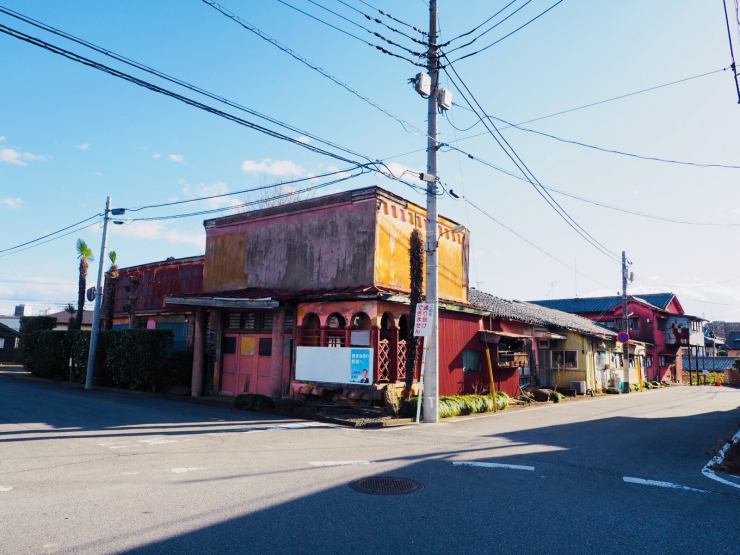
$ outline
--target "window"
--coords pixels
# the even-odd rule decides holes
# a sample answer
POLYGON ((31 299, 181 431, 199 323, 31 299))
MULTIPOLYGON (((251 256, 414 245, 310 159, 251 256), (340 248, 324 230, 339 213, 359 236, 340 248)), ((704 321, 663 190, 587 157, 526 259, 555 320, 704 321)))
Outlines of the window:
POLYGON ((5 340, 4 338, 0 338, 0 349, 3 349, 5 345, 5 340))
MULTIPOLYGON (((272 331, 274 316, 272 312, 246 312, 242 313, 230 313, 228 320, 228 329, 233 330, 245 330, 252 331, 256 333, 266 333, 272 331)), ((292 326, 292 313, 291 315, 291 328, 292 326)))
POLYGON ((563 369, 578 369, 577 354, 577 350, 569 351, 553 350, 551 353, 551 358, 552 362, 551 367, 555 369, 559 367, 563 369))
POLYGON ((660 318, 658 320, 658 330, 661 331, 665 331, 667 322, 666 319, 660 318))
POLYGON ((629 318, 629 325, 630 329, 639 330, 639 318, 634 317, 636 318, 629 318))
POLYGON ((467 350, 463 350, 463 372, 477 372, 481 370, 481 354, 479 351, 467 350))
POLYGON ((236 337, 225 337, 223 343, 222 349, 224 355, 232 355, 236 354, 236 337))
POLYGON ((653 366, 653 356, 651 355, 646 355, 645 360, 645 364, 646 368, 652 368, 653 366))
POLYGON ((604 368, 608 362, 607 352, 603 351, 597 351, 596 363, 598 368, 604 368))
POLYGON ((616 353, 614 356, 615 367, 618 368, 623 368, 623 354, 621 353, 616 353))
POLYGON ((259 356, 271 356, 272 344, 272 338, 259 338, 259 356))
POLYGON ((615 327, 615 322, 612 320, 608 320, 604 322, 605 327, 606 327, 609 329, 614 329, 615 327))
POLYGON ((659 355, 659 365, 660 367, 664 367, 668 365, 667 364, 666 357, 663 355, 659 355))
POLYGON ((14 347, 17 349, 19 346, 19 338, 16 338, 15 340, 14 347))

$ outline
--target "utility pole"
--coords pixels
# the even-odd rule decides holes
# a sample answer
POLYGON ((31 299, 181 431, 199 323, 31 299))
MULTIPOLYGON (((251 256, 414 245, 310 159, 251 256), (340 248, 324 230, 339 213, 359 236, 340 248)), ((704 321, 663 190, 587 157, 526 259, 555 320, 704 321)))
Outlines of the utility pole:
POLYGON ((108 224, 110 219, 111 205, 111 197, 107 197, 102 240, 96 289, 94 311, 91 334, 86 380, 85 389, 92 389, 95 363, 96 348, 98 339, 102 292, 102 279, 104 271, 105 254, 107 245, 107 238, 108 224))
MULTIPOLYGON (((628 269, 625 251, 622 251, 622 282, 623 288, 622 297, 623 319, 623 329, 629 336, 629 326, 628 303, 627 293, 628 273, 628 269)), ((623 358, 625 382, 623 386, 624 393, 630 393, 630 385, 629 346, 629 342, 623 343, 623 358)))
POLYGON ((431 80, 431 93, 428 100, 428 126, 427 173, 435 180, 427 182, 427 223, 426 246, 426 303, 433 303, 434 308, 433 315, 432 332, 427 345, 426 380, 423 403, 425 423, 436 423, 439 419, 438 397, 439 392, 438 351, 438 257, 437 247, 438 221, 437 198, 437 164, 438 154, 437 131, 438 101, 439 67, 437 42, 438 38, 438 0, 429 0, 430 20, 429 28, 428 69, 431 80))

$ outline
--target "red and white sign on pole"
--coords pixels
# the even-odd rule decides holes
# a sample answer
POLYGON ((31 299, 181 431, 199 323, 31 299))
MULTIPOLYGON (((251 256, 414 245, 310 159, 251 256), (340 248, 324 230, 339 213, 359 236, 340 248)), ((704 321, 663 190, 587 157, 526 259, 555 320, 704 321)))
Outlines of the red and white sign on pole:
POLYGON ((423 393, 424 378, 427 349, 427 337, 432 336, 433 316, 435 307, 434 303, 417 304, 414 325, 414 335, 423 337, 423 345, 417 405, 416 424, 419 424, 423 393))
POLYGON ((419 303, 416 308, 416 312, 414 324, 414 335, 417 336, 426 337, 431 336, 432 332, 433 316, 435 307, 433 303, 419 303))

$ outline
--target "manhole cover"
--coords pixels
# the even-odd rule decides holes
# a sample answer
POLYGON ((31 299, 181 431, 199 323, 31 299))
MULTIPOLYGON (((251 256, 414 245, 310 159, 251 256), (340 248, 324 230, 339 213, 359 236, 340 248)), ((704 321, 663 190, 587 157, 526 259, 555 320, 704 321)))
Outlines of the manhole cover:
POLYGON ((397 495, 414 493, 421 490, 425 487, 422 483, 409 479, 393 477, 369 477, 356 480, 349 483, 350 487, 359 492, 380 495, 397 495))

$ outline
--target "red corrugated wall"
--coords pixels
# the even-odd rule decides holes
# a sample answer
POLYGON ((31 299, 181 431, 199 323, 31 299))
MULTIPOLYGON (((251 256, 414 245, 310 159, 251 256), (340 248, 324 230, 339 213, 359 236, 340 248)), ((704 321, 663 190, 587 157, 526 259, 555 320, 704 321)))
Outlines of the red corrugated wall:
POLYGON ((478 338, 479 324, 479 317, 471 314, 444 311, 440 311, 439 318, 440 335, 439 354, 439 372, 440 396, 449 396, 473 392, 474 384, 479 381, 484 385, 488 385, 489 379, 486 363, 482 361, 480 372, 463 372, 463 350, 481 352, 481 344, 478 338))
POLYGON ((127 302, 127 294, 123 287, 129 283, 129 278, 133 276, 139 276, 140 284, 137 291, 136 310, 155 310, 165 308, 165 297, 191 293, 200 293, 202 289, 204 260, 200 257, 182 260, 175 260, 121 269, 117 286, 115 308, 116 313, 123 312, 123 307, 127 302))

